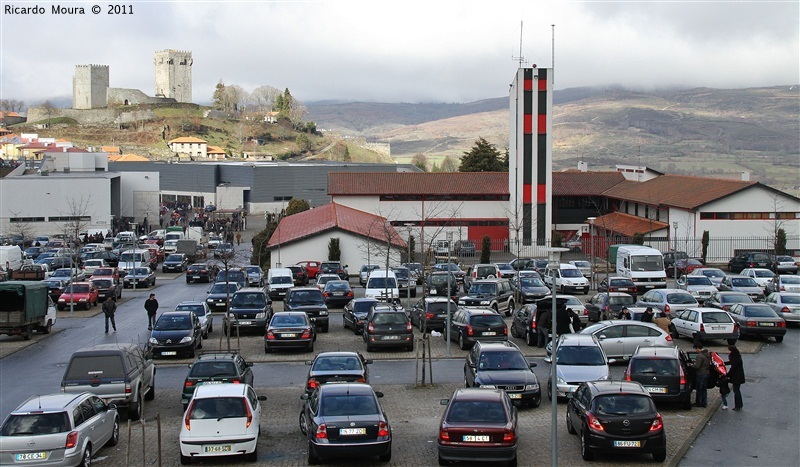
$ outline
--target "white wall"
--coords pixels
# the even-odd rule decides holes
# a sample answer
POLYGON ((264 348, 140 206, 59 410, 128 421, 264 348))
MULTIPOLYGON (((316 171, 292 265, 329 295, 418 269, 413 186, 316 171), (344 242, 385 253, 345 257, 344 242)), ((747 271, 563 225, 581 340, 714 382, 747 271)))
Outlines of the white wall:
MULTIPOLYGON (((281 247, 279 255, 277 247, 271 251, 272 267, 277 267, 279 256, 282 267, 293 265, 300 261, 309 260, 326 261, 328 257, 328 245, 331 238, 339 238, 342 264, 347 265, 350 275, 357 274, 359 267, 366 262, 363 258, 363 249, 366 239, 341 230, 337 229, 299 241, 281 247)), ((393 247, 394 252, 392 258, 399 258, 400 249, 393 247)), ((396 264, 400 261, 392 261, 392 264, 396 264)))
MULTIPOLYGON (((697 235, 702 235, 703 230, 708 230, 711 237, 740 237, 747 236, 762 237, 771 235, 775 227, 776 221, 772 219, 701 220, 700 219, 700 212, 757 212, 762 213, 781 212, 800 213, 800 202, 789 197, 780 195, 758 186, 748 189, 715 202, 703 206, 697 214, 697 235)), ((789 236, 800 234, 800 219, 795 217, 795 219, 781 219, 777 221, 789 236)))
POLYGON ((134 217, 137 222, 141 222, 149 210, 150 213, 148 220, 152 225, 158 219, 159 201, 159 193, 160 185, 158 172, 120 172, 120 214, 124 217, 134 217))
POLYGON ((215 201, 215 206, 219 209, 224 209, 226 210, 242 208, 244 204, 244 191, 250 189, 250 187, 230 186, 218 186, 215 198, 210 198, 207 200, 214 199, 215 201))

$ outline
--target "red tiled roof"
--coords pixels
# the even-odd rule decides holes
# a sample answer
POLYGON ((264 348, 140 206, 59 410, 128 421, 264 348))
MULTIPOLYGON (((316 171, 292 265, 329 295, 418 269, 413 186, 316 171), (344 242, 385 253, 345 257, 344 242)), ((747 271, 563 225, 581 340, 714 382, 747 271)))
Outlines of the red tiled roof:
POLYGON ((361 173, 329 172, 328 177, 328 192, 329 196, 344 195, 414 195, 422 194, 429 195, 475 195, 479 194, 508 195, 509 174, 505 172, 466 172, 438 173, 417 172, 361 173))
POLYGON ((179 137, 168 141, 168 144, 177 143, 207 143, 207 141, 199 138, 193 137, 179 137))
POLYGON ((626 180, 622 173, 606 171, 602 172, 553 172, 553 196, 598 196, 607 190, 626 180))
POLYGON ((667 223, 651 220, 620 212, 614 212, 598 217, 594 222, 595 227, 604 230, 631 237, 637 233, 644 234, 670 227, 667 223))
POLYGON ((650 180, 639 182, 628 181, 615 185, 602 194, 608 197, 654 205, 663 205, 687 209, 694 209, 706 204, 757 184, 752 181, 731 180, 679 175, 663 175, 650 180))
POLYGON ((385 242, 387 234, 387 230, 394 246, 405 248, 406 243, 392 226, 387 224, 385 218, 372 214, 334 203, 330 203, 319 207, 283 218, 266 246, 271 249, 279 244, 283 245, 332 230, 339 229, 361 236, 385 242))

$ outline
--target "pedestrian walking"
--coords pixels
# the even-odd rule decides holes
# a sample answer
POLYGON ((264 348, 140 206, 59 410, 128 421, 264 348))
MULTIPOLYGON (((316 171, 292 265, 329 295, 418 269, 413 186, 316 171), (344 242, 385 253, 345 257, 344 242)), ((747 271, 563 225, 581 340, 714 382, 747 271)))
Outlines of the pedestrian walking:
POLYGON ((151 293, 149 297, 145 302, 144 307, 146 309, 148 317, 148 329, 152 330, 155 323, 156 315, 159 304, 155 297, 155 294, 151 293))
POLYGON ((552 322, 552 314, 549 309, 545 309, 540 315, 538 310, 537 312, 537 348, 545 348, 549 332, 551 328, 552 322))
POLYGON ((727 395, 730 393, 729 378, 727 375, 719 378, 718 384, 721 398, 722 400, 722 409, 727 411, 728 407, 727 395))
POLYGON ((741 355, 738 349, 735 345, 729 345, 728 348, 730 353, 726 364, 730 366, 728 373, 728 378, 732 386, 732 390, 734 394, 734 411, 740 411, 743 407, 743 402, 741 392, 741 385, 745 383, 745 375, 743 367, 743 363, 741 355))
POLYGON ((116 298, 112 297, 107 299, 103 302, 102 309, 105 318, 105 333, 109 333, 109 321, 110 321, 114 332, 117 332, 115 320, 116 302, 116 298))
POLYGON ((694 368, 696 374, 695 383, 696 396, 694 406, 699 407, 707 407, 707 388, 710 371, 711 359, 709 351, 703 347, 701 343, 697 342, 692 347, 697 351, 697 355, 691 366, 694 368))

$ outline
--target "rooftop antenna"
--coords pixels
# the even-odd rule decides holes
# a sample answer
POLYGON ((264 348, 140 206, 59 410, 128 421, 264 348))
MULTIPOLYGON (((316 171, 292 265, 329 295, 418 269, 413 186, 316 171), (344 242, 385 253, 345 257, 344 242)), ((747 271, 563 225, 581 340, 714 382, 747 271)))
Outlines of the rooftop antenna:
POLYGON ((519 52, 519 56, 512 56, 512 60, 518 61, 519 65, 519 68, 523 68, 523 66, 527 64, 527 62, 524 58, 522 54, 523 34, 523 21, 521 21, 520 24, 520 39, 519 52))

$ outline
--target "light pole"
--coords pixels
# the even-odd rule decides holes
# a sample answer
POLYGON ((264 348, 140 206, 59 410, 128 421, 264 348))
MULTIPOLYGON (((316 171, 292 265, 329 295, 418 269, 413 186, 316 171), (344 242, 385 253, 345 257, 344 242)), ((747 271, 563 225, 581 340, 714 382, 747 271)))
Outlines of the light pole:
POLYGON ((447 264, 447 270, 448 274, 447 279, 447 315, 446 319, 447 323, 446 329, 447 335, 446 356, 451 357, 451 316, 452 312, 450 303, 452 294, 451 287, 451 279, 452 273, 450 269, 450 246, 452 243, 453 235, 452 231, 446 233, 448 247, 447 264))
POLYGON ((677 236, 678 222, 673 220, 672 224, 674 229, 675 234, 673 253, 674 251, 673 258, 673 277, 676 281, 677 279, 677 240, 678 242, 677 236))
POLYGON ((550 360, 551 404, 551 466, 558 467, 557 430, 557 426, 558 408, 557 404, 558 394, 557 390, 556 345, 556 327, 555 325, 557 321, 556 276, 560 263, 560 257, 562 252, 568 251, 568 248, 551 247, 541 249, 548 253, 548 266, 553 274, 551 296, 552 303, 551 312, 551 351, 550 360))
POLYGON ((590 286, 594 291, 595 287, 595 275, 594 242, 594 223, 597 217, 590 217, 586 220, 588 220, 590 224, 590 251, 591 265, 590 286))
MULTIPOLYGON (((412 280, 411 269, 411 234, 412 230, 411 228, 413 224, 409 223, 405 223, 404 225, 407 229, 408 233, 407 241, 408 245, 408 254, 407 258, 408 268, 407 297, 407 309, 410 314, 411 308, 410 302, 411 294, 411 284, 412 280)), ((416 289, 416 281, 414 286, 416 289)))

